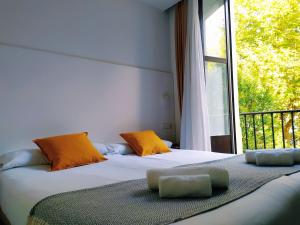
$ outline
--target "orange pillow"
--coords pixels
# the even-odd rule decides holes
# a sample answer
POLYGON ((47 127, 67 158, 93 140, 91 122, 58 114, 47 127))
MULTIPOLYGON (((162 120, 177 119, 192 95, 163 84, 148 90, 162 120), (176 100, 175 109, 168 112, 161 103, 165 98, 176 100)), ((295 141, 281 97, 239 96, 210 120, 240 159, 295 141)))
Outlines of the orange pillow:
POLYGON ((83 133, 71 134, 50 137, 32 140, 36 144, 37 144, 42 151, 46 156, 50 162, 52 171, 60 170, 82 165, 100 162, 107 159, 103 155, 98 152, 87 137, 88 133, 83 131, 83 133))
POLYGON ((120 135, 129 145, 134 151, 137 155, 142 156, 150 155, 159 153, 163 153, 170 152, 169 148, 168 147, 157 135, 153 130, 147 130, 145 131, 137 132, 121 133, 120 135))

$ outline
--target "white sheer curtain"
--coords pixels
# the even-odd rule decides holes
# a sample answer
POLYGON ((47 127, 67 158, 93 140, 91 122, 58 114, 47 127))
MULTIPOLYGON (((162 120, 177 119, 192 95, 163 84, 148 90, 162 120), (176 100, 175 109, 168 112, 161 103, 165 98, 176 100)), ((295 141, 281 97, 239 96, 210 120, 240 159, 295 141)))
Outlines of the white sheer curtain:
POLYGON ((211 151, 211 147, 209 127, 209 120, 206 94, 205 79, 204 68, 203 51, 202 47, 199 17, 198 10, 198 0, 188 0, 187 38, 184 80, 184 86, 183 105, 181 121, 180 143, 180 147, 184 149, 190 149, 206 151, 211 151))

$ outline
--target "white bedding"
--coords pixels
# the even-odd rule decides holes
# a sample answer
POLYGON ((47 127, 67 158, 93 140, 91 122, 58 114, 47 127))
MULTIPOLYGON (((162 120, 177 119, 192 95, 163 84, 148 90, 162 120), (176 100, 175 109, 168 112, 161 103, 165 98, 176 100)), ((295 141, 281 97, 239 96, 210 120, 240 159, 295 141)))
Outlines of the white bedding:
MULTIPOLYGON (((144 157, 140 157, 133 155, 107 155, 108 160, 100 163, 54 172, 48 172, 48 166, 41 166, 25 167, 8 170, 0 173, 0 203, 3 211, 10 221, 12 225, 25 225, 31 208, 38 202, 44 198, 58 193, 100 186, 127 180, 134 179, 145 178, 146 170, 150 168, 167 168, 186 164, 202 162, 229 157, 230 155, 197 151, 183 150, 174 150, 170 153, 162 154, 144 157)), ((200 224, 207 225, 249 225, 279 224, 293 225, 292 221, 287 223, 287 219, 291 219, 300 208, 300 175, 298 173, 288 177, 284 177, 274 180, 253 193, 241 199, 222 207, 176 223, 178 225, 182 225, 186 224, 193 225, 200 224), (279 223, 281 218, 285 219, 285 223, 279 223)), ((296 225, 300 223, 293 223, 296 225)))

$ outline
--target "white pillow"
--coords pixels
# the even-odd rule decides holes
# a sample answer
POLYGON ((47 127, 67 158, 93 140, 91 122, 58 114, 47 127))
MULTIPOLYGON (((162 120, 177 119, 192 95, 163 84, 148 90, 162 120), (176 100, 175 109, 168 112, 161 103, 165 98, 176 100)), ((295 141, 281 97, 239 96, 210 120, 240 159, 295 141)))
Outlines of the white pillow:
MULTIPOLYGON (((124 155, 133 154, 134 152, 127 143, 119 143, 115 144, 107 144, 106 146, 108 153, 113 154, 119 154, 124 155)), ((170 147, 174 144, 172 142, 165 140, 162 141, 169 147, 167 148, 172 148, 170 147)))
POLYGON ((128 144, 124 143, 118 143, 116 144, 108 144, 106 145, 108 152, 108 153, 113 154, 117 154, 126 155, 134 153, 132 149, 130 148, 128 144))
POLYGON ((17 151, 5 153, 0 156, 0 170, 5 170, 17 167, 31 166, 34 165, 47 165, 50 163, 49 162, 44 155, 40 149, 22 149, 17 151))
POLYGON ((108 152, 107 146, 105 144, 97 143, 93 143, 94 146, 101 154, 106 155, 108 152))
POLYGON ((163 142, 169 147, 167 148, 171 148, 173 144, 172 142, 167 140, 163 140, 163 142))

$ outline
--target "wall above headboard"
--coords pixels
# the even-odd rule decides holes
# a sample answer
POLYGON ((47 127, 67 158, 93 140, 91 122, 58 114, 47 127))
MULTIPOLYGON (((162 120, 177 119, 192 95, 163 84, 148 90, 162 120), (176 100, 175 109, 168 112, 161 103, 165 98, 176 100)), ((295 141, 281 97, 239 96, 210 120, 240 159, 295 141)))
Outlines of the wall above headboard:
POLYGON ((168 15, 160 10, 147 5, 141 2, 133 0, 48 0, 42 1, 38 0, 0 0, 0 42, 4 43, 8 43, 77 55, 124 64, 161 70, 166 71, 170 71, 169 31, 168 15))
POLYGON ((138 0, 136 1, 141 1, 153 6, 161 10, 166 10, 173 6, 177 3, 181 1, 182 0, 138 0))
POLYGON ((83 131, 89 131, 91 138, 98 142, 115 142, 120 140, 118 133, 131 130, 154 129, 164 138, 173 139, 175 130, 165 128, 174 122, 173 97, 173 79, 170 73, 169 36, 168 16, 159 10, 141 3, 131 0, 55 0, 49 1, 29 0, 25 1, 15 0, 1 0, 0 6, 0 153, 24 147, 32 146, 31 142, 33 138, 64 133, 83 131))

